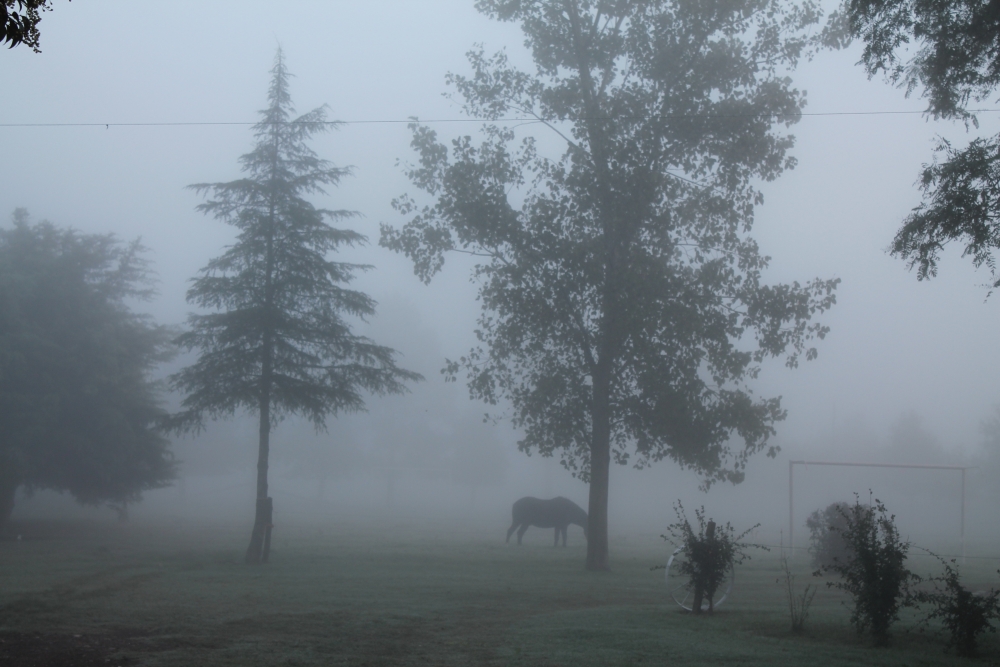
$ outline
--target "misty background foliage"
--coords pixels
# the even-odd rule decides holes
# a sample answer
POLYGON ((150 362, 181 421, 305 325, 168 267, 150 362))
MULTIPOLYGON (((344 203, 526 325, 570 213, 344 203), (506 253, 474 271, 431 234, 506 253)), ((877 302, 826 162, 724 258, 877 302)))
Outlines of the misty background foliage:
POLYGON ((122 508, 141 499, 143 492, 170 484, 176 469, 167 439, 157 429, 165 414, 159 384, 153 380, 154 371, 173 355, 169 330, 131 308, 134 302, 153 298, 152 275, 143 256, 145 250, 139 242, 123 243, 113 235, 84 234, 46 222, 32 223, 26 210, 16 209, 11 228, 0 229, 0 525, 10 517, 17 489, 65 491, 84 504, 114 503, 122 508))
POLYGON ((853 556, 849 544, 844 538, 844 532, 847 528, 848 514, 850 507, 849 503, 841 501, 832 503, 822 510, 818 509, 812 512, 806 520, 806 526, 810 532, 810 551, 813 566, 817 568, 830 567, 838 563, 845 563, 853 556))

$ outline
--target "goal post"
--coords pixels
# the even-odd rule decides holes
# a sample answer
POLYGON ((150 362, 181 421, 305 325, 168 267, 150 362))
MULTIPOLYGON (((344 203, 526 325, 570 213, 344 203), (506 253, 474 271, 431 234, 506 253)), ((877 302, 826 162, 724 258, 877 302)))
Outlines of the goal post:
POLYGON ((961 486, 960 529, 961 555, 965 559, 965 520, 966 498, 966 471, 971 467, 963 466, 935 465, 905 464, 844 462, 789 460, 789 547, 790 555, 794 557, 794 465, 810 466, 866 467, 908 469, 951 470, 960 472, 961 486))

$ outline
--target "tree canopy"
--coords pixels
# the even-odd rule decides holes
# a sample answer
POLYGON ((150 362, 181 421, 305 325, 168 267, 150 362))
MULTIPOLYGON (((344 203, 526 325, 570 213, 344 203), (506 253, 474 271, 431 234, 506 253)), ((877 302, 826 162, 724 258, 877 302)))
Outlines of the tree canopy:
POLYGON ((519 22, 536 71, 519 70, 503 51, 489 56, 479 47, 469 53, 472 75, 447 75, 467 115, 486 120, 479 137, 463 136, 444 144, 433 129, 414 122, 412 145, 420 158, 407 174, 429 203, 405 194, 393 203, 408 220, 400 230, 383 224, 381 243, 412 258, 417 276, 427 282, 442 268, 448 251, 473 254, 482 312, 476 333, 481 344, 446 369, 452 378, 465 371, 472 397, 491 403, 510 402, 513 423, 523 431, 521 450, 559 456, 565 466, 590 483, 588 569, 607 569, 607 496, 610 459, 642 467, 666 457, 702 473, 707 481, 740 481, 748 457, 762 450, 775 454, 769 439, 785 413, 778 398, 757 398, 749 387, 766 357, 783 356, 790 367, 817 354, 810 342, 828 331, 812 317, 834 305, 837 279, 769 286, 763 276, 769 262, 748 233, 762 196, 757 185, 794 166, 793 138, 779 129, 798 121, 805 100, 787 74, 817 41, 809 32, 821 17, 815 4, 754 0, 718 4, 689 0, 610 2, 599 0, 479 0, 477 8, 494 19, 519 22), (544 128, 565 147, 556 153, 526 128, 544 128))
POLYGON ((231 182, 197 184, 190 187, 210 198, 197 209, 237 228, 238 238, 222 255, 210 261, 193 283, 186 298, 204 311, 189 316, 189 330, 176 341, 185 349, 199 351, 198 360, 172 377, 172 385, 185 394, 181 411, 170 420, 175 429, 198 429, 206 416, 215 418, 246 409, 259 415, 257 519, 247 554, 247 562, 266 561, 270 503, 267 493, 269 435, 275 423, 287 414, 302 414, 321 429, 327 416, 364 409, 365 392, 380 394, 405 392, 405 383, 422 377, 395 366, 395 351, 354 333, 347 317, 364 318, 374 314, 376 304, 367 294, 346 288, 356 272, 372 267, 327 259, 330 252, 365 241, 365 237, 352 230, 335 228, 326 223, 354 217, 356 212, 317 208, 303 197, 310 194, 325 194, 324 187, 338 184, 351 171, 319 158, 305 143, 314 134, 337 126, 327 120, 324 106, 295 118, 288 87, 289 75, 279 48, 272 72, 267 107, 254 127, 255 149, 239 158, 245 177, 231 182))
MULTIPOLYGON (((927 113, 934 118, 962 120, 969 126, 978 127, 975 105, 989 100, 1000 83, 1000 4, 991 0, 949 0, 941 3, 922 0, 849 0, 845 4, 851 35, 864 41, 863 64, 870 77, 882 72, 889 81, 905 89, 907 96, 917 91, 928 101, 927 113)), ((904 220, 890 248, 892 254, 906 260, 911 268, 916 267, 919 280, 935 276, 941 251, 948 243, 959 242, 976 267, 985 266, 992 272, 994 289, 1000 285, 994 254, 1000 246, 1000 136, 974 138, 964 149, 940 139, 935 160, 924 166, 919 179, 924 201, 904 220)))
POLYGON ((9 48, 22 44, 33 49, 36 53, 40 52, 40 35, 37 24, 41 22, 41 12, 52 10, 48 0, 4 0, 0 5, 0 44, 7 42, 9 48))
POLYGON ((9 517, 17 487, 66 491, 85 504, 137 502, 143 491, 167 485, 174 476, 174 463, 165 438, 155 428, 163 413, 156 383, 149 377, 158 364, 170 357, 169 331, 130 309, 130 301, 151 295, 150 274, 139 243, 122 244, 112 235, 88 235, 58 228, 47 222, 31 224, 26 210, 15 210, 13 228, 0 230, 0 522, 9 517))

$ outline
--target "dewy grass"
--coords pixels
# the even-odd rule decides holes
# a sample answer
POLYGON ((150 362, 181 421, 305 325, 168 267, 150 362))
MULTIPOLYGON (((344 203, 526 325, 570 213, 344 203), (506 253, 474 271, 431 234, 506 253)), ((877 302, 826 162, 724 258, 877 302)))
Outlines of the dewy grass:
MULTIPOLYGON (((547 534, 520 547, 503 543, 505 525, 489 530, 429 524, 295 526, 285 522, 276 533, 271 564, 259 568, 241 563, 242 531, 210 526, 29 525, 19 526, 26 539, 0 543, 0 665, 24 663, 23 656, 50 656, 49 664, 236 665, 723 665, 969 665, 978 663, 944 653, 941 639, 916 632, 919 618, 902 617, 897 631, 909 638, 888 649, 873 649, 854 635, 842 594, 823 588, 814 600, 805 632, 794 636, 788 629, 787 593, 777 579, 782 572, 777 556, 766 554, 738 569, 733 594, 711 619, 695 619, 679 610, 669 598, 661 574, 648 568, 667 559, 667 551, 654 533, 613 545, 615 569, 610 573, 584 572, 585 547, 582 539, 564 549, 552 549, 547 534)), ((997 654, 996 638, 987 636, 981 649, 984 662, 997 654)), ((810 575, 805 557, 790 564, 803 583, 810 575)), ((993 570, 976 571, 972 563, 962 572, 992 583, 993 570)))

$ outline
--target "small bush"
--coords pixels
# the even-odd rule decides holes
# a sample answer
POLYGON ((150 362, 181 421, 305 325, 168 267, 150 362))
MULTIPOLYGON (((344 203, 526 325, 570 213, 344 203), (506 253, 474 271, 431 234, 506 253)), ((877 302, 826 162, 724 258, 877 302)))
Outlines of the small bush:
POLYGON ((934 582, 935 588, 934 592, 922 592, 915 595, 915 599, 920 603, 928 603, 933 607, 924 620, 926 624, 935 619, 939 619, 951 634, 947 646, 955 649, 960 656, 975 656, 979 637, 984 631, 997 632, 993 623, 1000 617, 1000 590, 991 590, 983 594, 975 594, 961 584, 958 570, 954 559, 949 563, 938 557, 944 567, 944 575, 930 579, 934 582))
POLYGON ((843 590, 853 597, 852 622, 859 634, 870 633, 876 645, 883 646, 889 643, 891 625, 897 620, 900 608, 913 605, 914 601, 910 594, 910 585, 919 581, 919 577, 906 568, 905 562, 911 543, 901 540, 894 522, 895 516, 889 515, 883 503, 876 498, 873 505, 863 506, 856 495, 855 504, 842 512, 845 522, 844 528, 830 527, 842 536, 851 554, 846 560, 835 558, 833 564, 819 568, 817 574, 833 572, 841 576, 841 581, 828 582, 828 586, 843 590))
POLYGON ((800 595, 794 592, 794 576, 789 565, 787 557, 782 555, 781 559, 788 598, 792 632, 797 634, 803 632, 808 615, 808 611, 818 588, 808 583, 800 595))
POLYGON ((661 537, 682 549, 685 558, 677 563, 681 573, 689 577, 694 592, 693 613, 698 614, 702 612, 703 600, 707 599, 707 612, 714 612, 714 596, 718 589, 725 581, 731 567, 749 558, 746 549, 750 547, 767 548, 741 542, 743 538, 756 528, 758 524, 738 535, 728 522, 720 528, 711 518, 706 521, 704 507, 694 510, 700 529, 695 533, 685 514, 682 504, 679 500, 674 507, 678 522, 668 526, 668 534, 661 537))
POLYGON ((847 516, 851 504, 844 502, 834 502, 822 510, 816 510, 810 514, 806 521, 806 525, 810 532, 810 549, 813 566, 817 568, 829 567, 837 561, 847 562, 851 556, 849 545, 844 541, 843 532, 847 525, 847 516))

